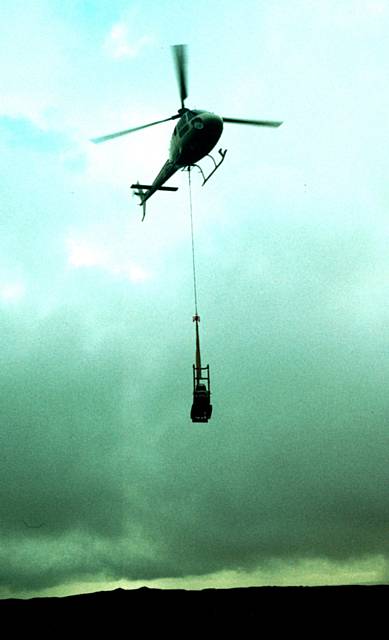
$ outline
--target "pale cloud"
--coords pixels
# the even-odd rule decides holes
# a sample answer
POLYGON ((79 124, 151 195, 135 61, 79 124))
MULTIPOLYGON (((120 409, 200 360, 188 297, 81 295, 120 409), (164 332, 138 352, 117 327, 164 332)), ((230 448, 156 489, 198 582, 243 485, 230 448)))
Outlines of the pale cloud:
POLYGON ((143 36, 137 39, 132 40, 129 27, 123 23, 117 23, 111 29, 104 43, 104 48, 108 55, 109 56, 116 59, 125 58, 133 58, 139 55, 142 49, 153 42, 153 39, 149 36, 143 36))
POLYGON ((385 2, 381 1, 373 1, 368 3, 367 8, 368 12, 379 15, 385 13, 387 10, 387 5, 385 2))
POLYGON ((66 241, 67 255, 67 261, 69 266, 75 268, 99 268, 104 270, 112 275, 129 280, 130 282, 139 283, 146 281, 151 277, 150 273, 140 265, 128 258, 115 254, 114 248, 109 249, 101 246, 94 240, 82 238, 69 237, 66 241))
POLYGON ((68 52, 75 49, 75 43, 70 44, 71 33, 59 20, 55 19, 45 3, 34 3, 27 7, 12 3, 2 3, 0 10, 0 35, 2 43, 2 54, 0 62, 0 71, 2 78, 2 93, 0 101, 0 114, 28 118, 37 126, 44 127, 47 122, 47 114, 49 110, 57 107, 63 93, 63 89, 70 72, 71 65, 68 52), (8 4, 8 8, 2 6, 8 4))
POLYGON ((315 14, 324 18, 341 27, 345 27, 356 22, 361 22, 369 18, 373 19, 382 17, 387 11, 387 4, 381 0, 353 0, 353 2, 347 1, 339 2, 339 0, 329 0, 319 3, 310 1, 308 5, 315 14))
MULTIPOLYGON (((295 560, 289 562, 273 560, 253 570, 226 570, 203 576, 191 576, 184 578, 150 581, 148 586, 159 588, 182 588, 193 589, 216 588, 232 588, 256 586, 260 587, 271 586, 299 586, 303 584, 309 586, 327 586, 381 583, 386 583, 387 563, 383 555, 375 555, 357 561, 335 562, 325 558, 311 558, 295 560)), ((123 583, 123 588, 129 588, 134 587, 131 583, 123 583)))
POLYGON ((10 94, 4 93, 1 98, 0 111, 1 115, 16 118, 26 118, 39 128, 46 129, 47 125, 45 114, 45 110, 48 108, 48 103, 45 97, 37 95, 33 96, 25 94, 22 89, 21 91, 10 94))
POLYGON ((22 282, 18 281, 10 281, 8 282, 4 282, 0 284, 0 296, 1 300, 5 303, 13 303, 18 301, 24 297, 25 293, 25 286, 22 282))
MULTIPOLYGON (((97 145, 87 142, 79 143, 86 159, 86 166, 85 179, 91 182, 103 183, 118 187, 125 187, 139 179, 143 181, 153 180, 167 159, 172 127, 169 122, 152 128, 97 145)), ((91 133, 91 137, 110 133, 157 120, 162 114, 155 112, 134 113, 125 114, 121 111, 112 114, 91 133)))
POLYGON ((107 253, 102 249, 82 240, 78 240, 71 238, 67 240, 68 258, 68 263, 73 267, 79 268, 84 267, 103 266, 107 261, 107 253))
POLYGON ((135 282, 143 282, 149 278, 149 274, 141 267, 135 264, 130 264, 122 270, 119 270, 119 273, 127 273, 130 281, 135 282))

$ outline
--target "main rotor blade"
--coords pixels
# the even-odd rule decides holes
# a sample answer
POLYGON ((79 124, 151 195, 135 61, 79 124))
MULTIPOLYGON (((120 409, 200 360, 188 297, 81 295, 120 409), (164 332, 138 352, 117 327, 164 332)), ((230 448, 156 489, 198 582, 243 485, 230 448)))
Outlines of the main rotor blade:
POLYGON ((98 137, 91 139, 91 142, 98 144, 109 140, 115 138, 149 127, 181 117, 179 113, 168 118, 140 126, 125 130, 106 135, 98 137))
POLYGON ((180 45, 173 45, 172 47, 179 89, 181 101, 181 107, 184 108, 184 100, 188 97, 187 84, 187 46, 182 44, 180 45))
POLYGON ((284 122, 280 121, 255 120, 242 119, 223 117, 223 122, 229 123, 242 124, 261 126, 274 127, 278 127, 284 122))

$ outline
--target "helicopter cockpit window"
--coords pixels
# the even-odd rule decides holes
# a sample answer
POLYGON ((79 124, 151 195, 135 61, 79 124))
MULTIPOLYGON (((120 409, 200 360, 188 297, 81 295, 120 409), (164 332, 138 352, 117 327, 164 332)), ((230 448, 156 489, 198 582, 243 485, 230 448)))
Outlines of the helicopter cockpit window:
POLYGON ((179 128, 186 124, 187 120, 187 113, 185 113, 180 119, 178 125, 179 128))
POLYGON ((190 125, 186 124, 180 128, 180 135, 181 137, 185 135, 188 131, 189 130, 189 126, 190 125))
POLYGON ((185 113, 181 118, 178 124, 177 123, 177 128, 180 135, 181 136, 182 136, 188 131, 187 118, 187 114, 185 113))

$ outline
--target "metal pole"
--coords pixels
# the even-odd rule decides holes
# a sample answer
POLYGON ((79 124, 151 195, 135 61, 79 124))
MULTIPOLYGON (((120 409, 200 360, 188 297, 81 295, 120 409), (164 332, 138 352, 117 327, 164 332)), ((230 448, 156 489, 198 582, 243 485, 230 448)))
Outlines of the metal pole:
POLYGON ((200 318, 197 314, 193 317, 193 321, 197 324, 195 324, 196 336, 196 359, 195 357, 196 365, 196 378, 197 384, 199 384, 201 377, 201 359, 200 348, 199 329, 198 324, 200 320, 200 318))

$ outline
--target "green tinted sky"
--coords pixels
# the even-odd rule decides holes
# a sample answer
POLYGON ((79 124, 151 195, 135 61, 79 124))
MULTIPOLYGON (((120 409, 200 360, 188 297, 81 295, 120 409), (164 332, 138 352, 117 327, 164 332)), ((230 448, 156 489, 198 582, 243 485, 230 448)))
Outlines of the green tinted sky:
POLYGON ((58 593, 146 584, 193 587, 259 584, 322 584, 387 581, 388 527, 389 240, 388 133, 389 7, 385 1, 152 1, 134 2, 82 0, 22 2, 0 2, 1 77, 0 120, 0 343, 0 580, 2 596, 58 593), (181 188, 176 194, 160 194, 151 198, 145 223, 128 187, 134 180, 151 181, 165 160, 173 123, 95 147, 88 138, 169 116, 180 106, 169 45, 182 42, 189 43, 189 106, 209 109, 225 116, 285 120, 280 130, 226 126, 221 143, 229 150, 222 168, 203 189, 198 174, 192 174, 203 356, 212 369, 214 415, 209 425, 193 425, 189 420, 194 345, 189 213, 186 175, 178 174, 172 182, 181 188))

